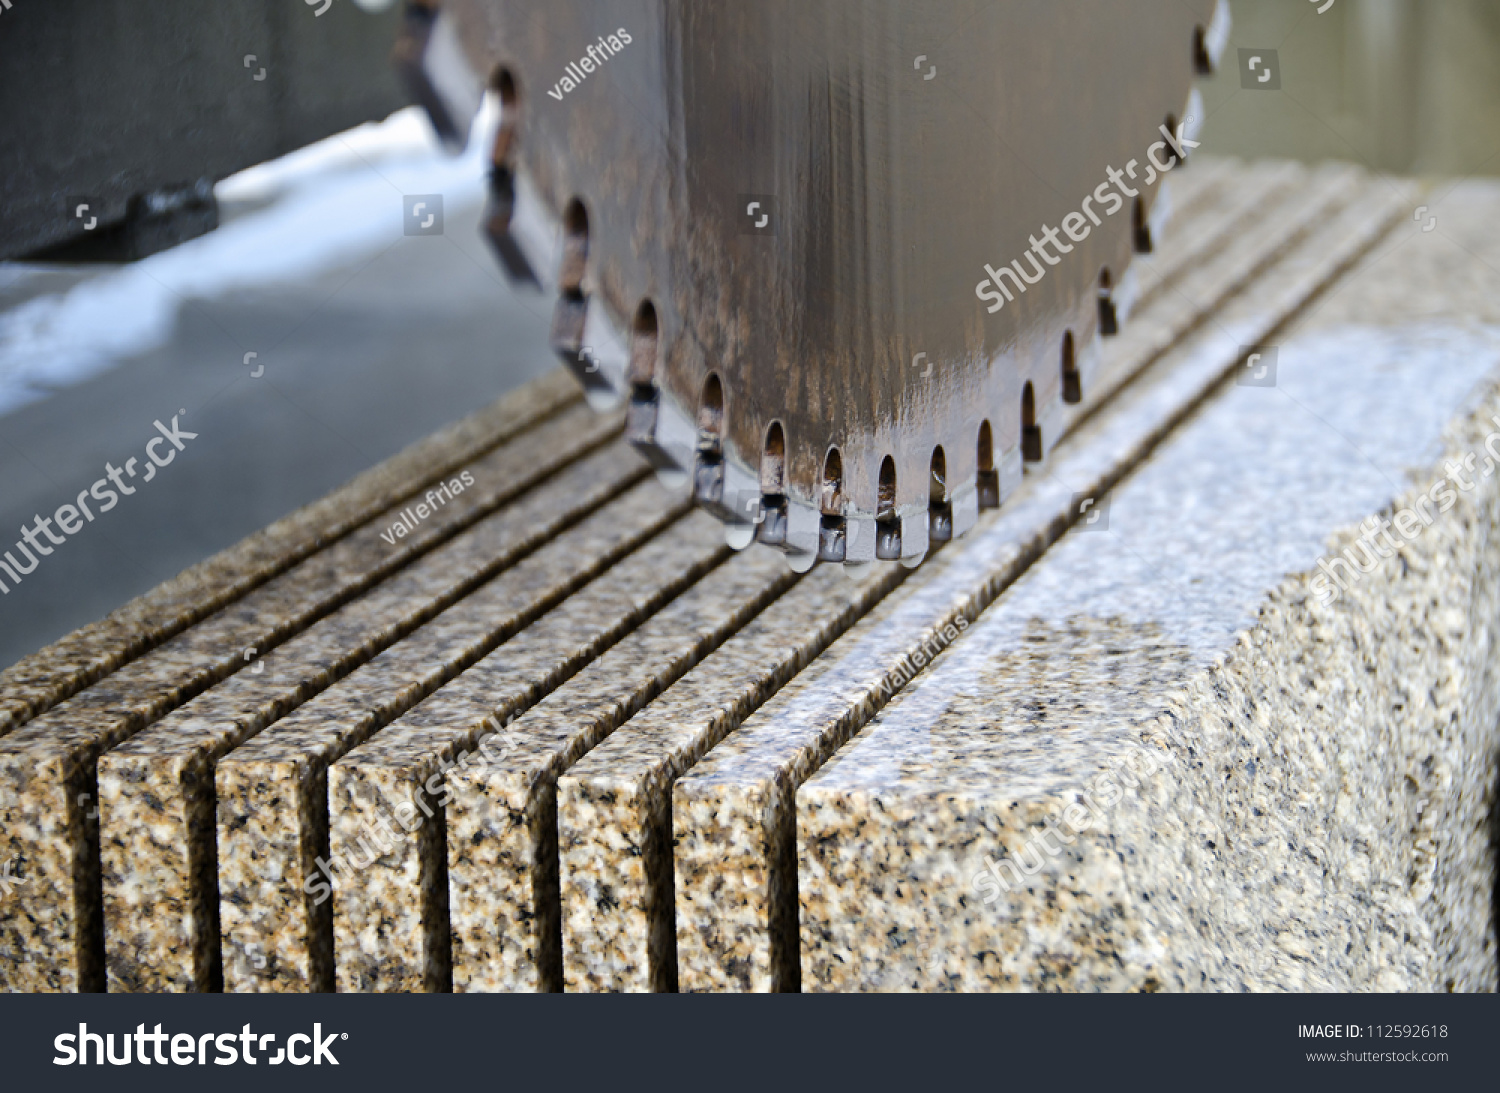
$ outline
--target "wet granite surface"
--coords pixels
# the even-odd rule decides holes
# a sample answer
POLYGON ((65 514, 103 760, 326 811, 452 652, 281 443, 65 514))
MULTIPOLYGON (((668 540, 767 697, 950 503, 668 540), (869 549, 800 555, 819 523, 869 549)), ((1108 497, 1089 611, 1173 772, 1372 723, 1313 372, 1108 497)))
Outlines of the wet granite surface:
POLYGON ((1495 865, 1487 818, 1495 809, 1500 681, 1492 640, 1500 617, 1500 492, 1494 475, 1500 443, 1500 325, 1500 306, 1478 299, 1474 283, 1494 282, 1500 187, 1466 184, 1441 212, 1449 239, 1401 238, 1342 285, 1331 306, 1280 344, 1274 387, 1228 386, 1110 497, 1107 528, 1075 527, 916 683, 796 793, 803 990, 1492 990, 1497 970, 1492 918, 1495 865))

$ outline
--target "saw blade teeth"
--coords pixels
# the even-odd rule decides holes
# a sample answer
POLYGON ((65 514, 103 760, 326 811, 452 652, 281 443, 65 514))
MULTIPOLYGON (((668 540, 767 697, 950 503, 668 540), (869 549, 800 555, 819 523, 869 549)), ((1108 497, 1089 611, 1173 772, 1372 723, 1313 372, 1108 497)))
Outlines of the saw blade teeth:
MULTIPOLYGON (((942 303, 971 295, 944 292, 925 310, 914 305, 933 285, 889 273, 896 264, 861 269, 874 283, 889 274, 892 310, 811 294, 800 312, 776 312, 775 273, 798 223, 822 224, 819 193, 741 194, 729 220, 701 179, 675 191, 683 150, 601 97, 565 123, 544 108, 529 116, 517 75, 540 79, 570 48, 559 35, 499 33, 520 28, 497 0, 462 0, 494 9, 492 41, 523 41, 538 50, 537 71, 485 44, 472 50, 502 106, 492 152, 484 230, 511 280, 552 293, 551 344, 597 407, 626 400, 626 437, 664 479, 724 523, 726 541, 739 550, 756 541, 779 548, 803 569, 820 558, 856 569, 882 560, 912 563, 972 528, 983 509, 1002 505, 1019 489, 1027 463, 1041 469, 1073 408, 1096 396, 1102 343, 1130 321, 1140 282, 1130 255, 1155 251, 1173 208, 1166 173, 1179 166, 1202 123, 1202 94, 1175 82, 1188 44, 1211 62, 1224 47, 1228 15, 1211 0, 1194 0, 1198 14, 1153 15, 1174 37, 1150 31, 1149 49, 1178 49, 1176 68, 1157 67, 1150 95, 1155 107, 1122 106, 1113 113, 1156 143, 1138 165, 1113 128, 1099 127, 1100 148, 1135 181, 1110 208, 1098 191, 1059 225, 1089 259, 1059 270, 1034 236, 1001 276, 961 233, 902 204, 900 225, 951 266, 955 254, 984 259, 982 280, 964 309, 942 303), (757 316, 786 317, 790 328, 761 323, 757 316), (754 207, 762 220, 734 225, 754 207)), ((724 129, 723 104, 708 95, 688 120, 710 145, 724 129)), ((645 89, 672 102, 673 82, 635 52, 614 65, 641 63, 645 89)), ((887 163, 896 190, 924 177, 936 195, 946 183, 887 163)), ((997 240, 1015 235, 1003 218, 984 221, 997 240)), ((755 86, 757 75, 727 63, 726 71, 755 86)), ((1122 27, 1144 35, 1141 19, 1120 17, 1122 27)), ((819 41, 829 57, 842 56, 839 41, 819 41)), ((860 222, 837 227, 859 243, 860 222)))
POLYGON ((454 20, 449 14, 438 9, 436 2, 406 4, 402 25, 391 58, 393 66, 414 101, 423 108, 434 130, 449 150, 461 150, 467 142, 470 127, 481 105, 484 85, 469 66, 454 20))
POLYGON ((1196 73, 1201 76, 1212 76, 1218 67, 1232 29, 1232 21, 1229 0, 1216 0, 1215 9, 1207 25, 1195 26, 1194 41, 1194 60, 1196 73))
POLYGON ((491 149, 486 204, 482 217, 483 230, 514 287, 545 290, 558 263, 557 249, 558 225, 546 214, 527 179, 516 170, 516 152, 519 139, 522 107, 519 84, 511 70, 503 65, 496 70, 490 86, 499 101, 500 114, 491 149))

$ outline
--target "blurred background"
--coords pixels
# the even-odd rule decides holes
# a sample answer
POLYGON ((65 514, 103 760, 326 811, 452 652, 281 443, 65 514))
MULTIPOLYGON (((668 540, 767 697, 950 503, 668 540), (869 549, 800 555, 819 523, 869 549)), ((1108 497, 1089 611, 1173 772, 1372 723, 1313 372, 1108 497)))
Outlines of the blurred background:
MULTIPOLYGON (((511 289, 479 229, 494 106, 482 110, 466 150, 445 149, 390 69, 389 56, 404 13, 388 0, 216 0, 217 25, 187 0, 158 0, 148 7, 109 0, 17 0, 0 11, 0 207, 0 475, 0 555, 31 525, 134 456, 173 414, 197 437, 161 475, 75 534, 0 598, 0 669, 334 488, 357 473, 550 368, 550 300, 511 289), (171 157, 206 164, 202 180, 180 169, 177 189, 141 195, 171 157), (83 240, 74 213, 82 196, 106 215, 108 235, 83 240), (410 197, 442 208, 432 234, 409 234, 410 197), (125 171, 112 153, 128 123, 136 162, 125 171), (186 71, 201 73, 203 87, 184 86, 186 71)), ((1201 152, 1250 158, 1347 159, 1377 171, 1445 177, 1500 174, 1500 0, 1240 0, 1220 73, 1201 84, 1207 113, 1201 152), (1238 49, 1274 59, 1281 86, 1273 92, 1245 86, 1238 49)))
POLYGON ((1452 177, 1500 174, 1500 0, 1231 0, 1234 28, 1220 71, 1202 86, 1208 112, 1202 151, 1255 158, 1280 157, 1312 162, 1343 158, 1383 172, 1452 177), (1237 50, 1275 50, 1280 63, 1281 93, 1244 93, 1237 50))

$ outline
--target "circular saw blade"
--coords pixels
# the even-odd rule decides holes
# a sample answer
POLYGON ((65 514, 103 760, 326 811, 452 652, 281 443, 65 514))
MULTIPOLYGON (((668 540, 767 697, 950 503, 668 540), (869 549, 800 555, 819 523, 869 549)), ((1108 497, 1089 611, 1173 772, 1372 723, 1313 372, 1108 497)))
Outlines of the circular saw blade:
POLYGON ((1078 401, 1092 380, 1099 344, 1123 320, 1120 291, 1132 253, 1150 248, 1166 212, 1163 184, 1202 118, 1187 116, 1192 80, 1222 47, 1227 17, 1222 1, 944 6, 838 0, 822 4, 695 5, 658 0, 612 5, 607 16, 583 3, 448 0, 442 13, 503 102, 486 226, 509 273, 553 297, 552 343, 600 407, 626 400, 629 437, 666 477, 681 481, 730 526, 731 542, 768 541, 810 561, 920 560, 934 543, 959 535, 1018 485, 1024 463, 1045 458, 1063 401, 1078 401))

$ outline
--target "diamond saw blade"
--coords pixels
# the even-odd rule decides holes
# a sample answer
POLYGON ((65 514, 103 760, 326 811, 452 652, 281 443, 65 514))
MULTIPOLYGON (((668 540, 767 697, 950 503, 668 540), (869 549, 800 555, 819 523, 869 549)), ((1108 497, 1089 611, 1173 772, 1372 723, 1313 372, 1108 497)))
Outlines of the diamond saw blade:
POLYGON ((1229 35, 1226 0, 957 3, 775 0, 754 4, 643 0, 596 3, 523 0, 429 0, 412 8, 420 40, 401 55, 451 132, 463 93, 443 89, 486 84, 501 100, 485 226, 511 279, 553 299, 552 344, 600 408, 626 401, 629 437, 666 479, 678 481, 728 524, 731 543, 772 542, 795 561, 920 560, 933 544, 958 536, 1017 487, 1025 463, 1045 459, 1063 401, 1079 401, 1094 377, 1100 341, 1128 318, 1130 256, 1151 249, 1167 215, 1165 178, 1185 160, 1204 114, 1191 81, 1211 70, 1229 35))

